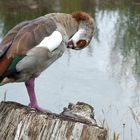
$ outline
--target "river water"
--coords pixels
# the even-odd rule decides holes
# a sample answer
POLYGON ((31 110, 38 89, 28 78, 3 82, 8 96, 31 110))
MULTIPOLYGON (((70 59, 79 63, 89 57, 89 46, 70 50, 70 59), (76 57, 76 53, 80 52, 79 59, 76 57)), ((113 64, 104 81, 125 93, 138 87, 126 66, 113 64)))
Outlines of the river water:
MULTIPOLYGON (((96 34, 88 47, 80 51, 67 50, 63 56, 44 72, 41 75, 36 81, 36 92, 40 106, 41 106, 50 110, 58 113, 62 111, 64 106, 67 106, 69 102, 75 103, 79 101, 88 103, 94 106, 96 114, 95 115, 99 124, 104 125, 109 129, 109 140, 113 138, 113 132, 118 133, 120 140, 133 140, 140 139, 140 80, 140 25, 140 4, 136 1, 132 2, 124 1, 114 1, 108 0, 104 1, 84 0, 71 1, 65 0, 57 0, 52 2, 40 0, 41 1, 28 1, 24 3, 16 0, 16 4, 11 0, 8 2, 4 2, 0 0, 0 29, 1 39, 8 30, 21 21, 34 18, 51 12, 71 12, 77 10, 81 10, 89 12, 94 17, 96 24, 96 34)), ((7 92, 6 100, 15 101, 27 105, 29 101, 27 93, 25 88, 24 83, 17 83, 13 84, 9 84, 0 88, 0 100, 2 101, 4 96, 4 92, 7 92)))

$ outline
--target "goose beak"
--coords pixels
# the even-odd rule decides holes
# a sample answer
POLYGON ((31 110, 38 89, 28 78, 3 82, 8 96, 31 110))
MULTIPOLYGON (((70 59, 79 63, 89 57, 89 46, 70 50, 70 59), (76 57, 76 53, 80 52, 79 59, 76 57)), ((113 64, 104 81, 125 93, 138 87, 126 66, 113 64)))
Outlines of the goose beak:
POLYGON ((75 49, 75 47, 73 41, 72 40, 68 42, 67 46, 68 47, 66 48, 75 49))

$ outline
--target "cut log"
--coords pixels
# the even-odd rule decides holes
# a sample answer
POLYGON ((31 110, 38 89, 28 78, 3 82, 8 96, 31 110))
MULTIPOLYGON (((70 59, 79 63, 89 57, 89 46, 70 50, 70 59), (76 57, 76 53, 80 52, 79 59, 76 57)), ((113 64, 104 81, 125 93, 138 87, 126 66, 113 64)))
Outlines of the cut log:
POLYGON ((97 125, 96 120, 95 122, 94 116, 93 107, 85 103, 78 102, 76 105, 72 104, 69 104, 68 108, 65 108, 63 112, 61 114, 49 113, 44 113, 30 108, 21 104, 13 102, 1 102, 0 107, 0 140, 106 140, 107 138, 107 130, 97 125))

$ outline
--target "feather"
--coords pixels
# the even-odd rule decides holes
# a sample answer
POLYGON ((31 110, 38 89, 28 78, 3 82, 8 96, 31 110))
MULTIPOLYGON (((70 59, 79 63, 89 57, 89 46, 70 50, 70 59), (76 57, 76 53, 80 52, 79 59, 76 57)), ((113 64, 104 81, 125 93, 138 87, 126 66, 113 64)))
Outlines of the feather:
POLYGON ((53 21, 49 19, 48 20, 45 18, 42 17, 38 18, 34 20, 29 24, 27 25, 19 31, 14 40, 10 48, 7 52, 7 56, 10 57, 14 58, 15 56, 20 55, 26 55, 27 52, 31 49, 35 47, 42 41, 44 37, 49 36, 55 29, 56 31, 56 25, 53 21))
POLYGON ((8 68, 7 72, 11 72, 12 71, 16 68, 16 64, 26 56, 16 56, 12 61, 8 68))
POLYGON ((6 36, 5 36, 0 44, 0 57, 1 57, 6 53, 9 48, 9 46, 10 48, 12 44, 14 39, 16 36, 19 30, 26 25, 29 24, 29 21, 23 21, 25 22, 21 22, 21 23, 17 25, 8 32, 6 36))
POLYGON ((50 36, 46 37, 41 41, 39 45, 36 46, 39 47, 45 47, 49 49, 51 51, 55 50, 58 46, 59 48, 60 43, 61 45, 62 39, 62 34, 58 31, 54 31, 50 36))
POLYGON ((75 18, 77 22, 85 21, 89 21, 91 19, 90 15, 84 12, 78 11, 80 12, 75 12, 71 14, 73 18, 75 18))
POLYGON ((77 47, 79 41, 80 44, 82 38, 82 48, 87 45, 85 41, 89 43, 87 40, 91 39, 93 29, 93 21, 92 19, 87 13, 83 12, 78 12, 76 13, 69 14, 59 13, 52 13, 38 18, 24 23, 19 24, 12 29, 4 38, 1 44, 0 45, 0 79, 4 79, 6 77, 11 78, 15 78, 16 74, 19 79, 14 80, 17 81, 24 81, 33 76, 39 74, 53 62, 57 59, 63 54, 63 50, 61 53, 62 44, 66 45, 71 37, 75 43, 77 47), (48 58, 48 53, 51 54, 51 58, 48 58), (56 50, 58 50, 58 53, 56 53, 56 50), (36 66, 38 66, 38 69, 36 69, 36 66), (13 76, 11 77, 7 77, 11 75, 13 76), (16 73, 19 72, 20 70, 20 74, 16 73), (42 65, 42 67, 39 66, 42 65))
POLYGON ((83 28, 80 28, 72 37, 71 39, 75 42, 78 42, 80 38, 81 33, 82 34, 85 34, 86 32, 87 31, 83 28))
MULTIPOLYGON (((15 74, 19 73, 16 69, 16 67, 17 63, 25 57, 26 56, 17 56, 12 60, 11 60, 10 64, 6 67, 8 67, 5 71, 4 70, 2 75, 1 73, 0 80, 1 82, 5 77, 9 77, 15 74)), ((4 61, 3 60, 3 62, 4 62, 4 61)))
POLYGON ((3 56, 1 60, 0 58, 0 76, 2 76, 4 74, 12 60, 11 58, 7 58, 6 56, 3 56))
POLYGON ((25 82, 26 87, 29 95, 30 101, 30 106, 39 110, 44 111, 43 109, 38 106, 37 101, 35 94, 34 87, 35 78, 37 77, 47 68, 60 57, 61 57, 65 50, 67 44, 69 44, 69 39, 72 39, 75 43, 74 49, 81 49, 87 46, 87 42, 89 43, 93 34, 94 26, 93 20, 87 13, 83 12, 77 12, 72 14, 58 13, 51 13, 33 20, 21 23, 16 26, 12 29, 8 33, 0 44, 0 86, 12 82, 25 82))

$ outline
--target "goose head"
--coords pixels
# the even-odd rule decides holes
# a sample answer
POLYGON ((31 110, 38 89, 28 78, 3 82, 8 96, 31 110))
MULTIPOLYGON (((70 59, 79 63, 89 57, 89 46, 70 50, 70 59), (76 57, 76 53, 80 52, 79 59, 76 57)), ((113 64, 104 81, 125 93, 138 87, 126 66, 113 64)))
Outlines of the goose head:
POLYGON ((80 50, 86 47, 87 47, 91 40, 93 36, 95 28, 95 26, 93 18, 88 14, 84 12, 76 12, 78 13, 73 13, 72 15, 78 23, 79 25, 77 32, 75 32, 75 33, 69 40, 67 46, 67 48, 70 48, 76 50, 80 50))

